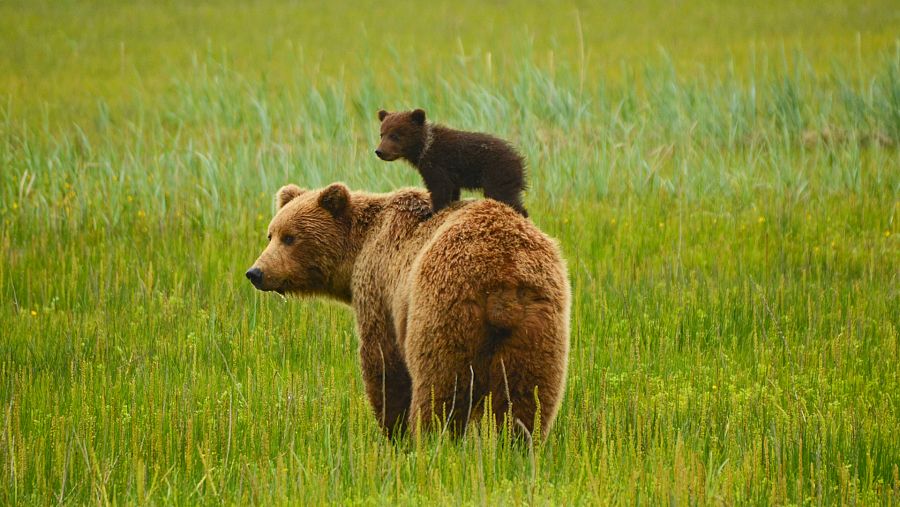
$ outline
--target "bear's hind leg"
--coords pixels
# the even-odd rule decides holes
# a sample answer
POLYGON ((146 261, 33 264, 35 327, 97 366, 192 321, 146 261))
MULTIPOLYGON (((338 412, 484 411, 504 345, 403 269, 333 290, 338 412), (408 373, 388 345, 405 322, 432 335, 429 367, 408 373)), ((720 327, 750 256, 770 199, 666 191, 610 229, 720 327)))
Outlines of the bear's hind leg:
POLYGON ((527 219, 528 215, 522 200, 522 192, 524 184, 520 179, 507 177, 505 178, 499 175, 492 174, 483 181, 484 198, 490 198, 508 205, 527 219))
POLYGON ((515 434, 522 428, 533 434, 538 418, 541 432, 544 436, 554 421, 564 391, 568 352, 567 333, 567 320, 564 312, 545 301, 535 301, 525 307, 524 317, 511 331, 508 337, 498 344, 490 360, 488 393, 492 396, 492 408, 498 426, 506 423, 515 434))
POLYGON ((409 419, 409 424, 413 431, 424 431, 445 426, 453 434, 461 434, 470 418, 481 412, 480 404, 487 386, 488 356, 477 353, 484 341, 485 331, 483 320, 477 310, 464 308, 460 313, 459 306, 467 307, 466 302, 451 310, 446 308, 440 312, 426 311, 420 306, 410 317, 405 349, 405 355, 412 381, 412 396, 409 419))

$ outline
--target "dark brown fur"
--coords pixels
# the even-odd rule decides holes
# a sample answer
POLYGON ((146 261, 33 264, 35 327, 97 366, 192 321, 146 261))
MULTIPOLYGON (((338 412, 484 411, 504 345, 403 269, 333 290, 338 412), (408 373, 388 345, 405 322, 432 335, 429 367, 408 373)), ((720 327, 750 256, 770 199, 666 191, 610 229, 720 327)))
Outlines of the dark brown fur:
POLYGON ((452 204, 442 213, 426 219, 431 206, 426 193, 408 188, 387 194, 352 193, 340 183, 308 192, 290 184, 278 192, 279 210, 269 226, 269 244, 246 275, 258 289, 298 294, 321 294, 343 301, 354 308, 360 342, 359 353, 366 393, 382 429, 391 434, 410 425, 415 430, 446 424, 457 433, 487 412, 502 424, 507 416, 511 425, 547 434, 563 396, 568 356, 570 293, 565 264, 554 241, 508 207, 491 200, 466 201, 452 204), (534 427, 540 403, 540 427, 534 427))
POLYGON ((427 122, 423 110, 417 109, 413 111, 390 113, 380 109, 378 116, 381 123, 381 141, 375 153, 383 160, 392 161, 403 157, 419 171, 430 194, 435 214, 452 202, 460 199, 460 189, 483 189, 485 197, 505 203, 524 216, 529 216, 522 202, 522 192, 525 188, 524 160, 509 143, 496 137, 482 133, 460 131, 427 122))

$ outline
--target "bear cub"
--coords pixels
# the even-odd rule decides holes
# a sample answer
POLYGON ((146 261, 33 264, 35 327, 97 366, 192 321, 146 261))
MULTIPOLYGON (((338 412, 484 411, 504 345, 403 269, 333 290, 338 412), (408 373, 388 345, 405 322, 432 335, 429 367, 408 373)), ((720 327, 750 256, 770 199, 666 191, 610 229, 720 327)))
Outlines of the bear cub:
POLYGON ((419 171, 430 194, 432 203, 432 212, 436 213, 454 201, 459 200, 461 189, 483 189, 485 197, 505 203, 524 216, 529 216, 522 202, 522 192, 525 187, 525 175, 524 160, 508 142, 488 134, 460 131, 427 122, 424 109, 390 113, 384 110, 378 110, 381 141, 374 153, 384 161, 393 161, 399 158, 405 159, 419 171))

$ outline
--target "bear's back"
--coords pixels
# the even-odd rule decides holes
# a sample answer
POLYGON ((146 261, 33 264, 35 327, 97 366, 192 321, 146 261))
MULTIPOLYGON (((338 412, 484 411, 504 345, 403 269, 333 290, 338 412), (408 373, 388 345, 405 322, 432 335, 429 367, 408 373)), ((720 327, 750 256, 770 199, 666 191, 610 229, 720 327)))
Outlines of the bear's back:
POLYGON ((450 298, 469 299, 475 292, 480 294, 506 287, 529 287, 541 291, 559 292, 566 291, 566 276, 564 262, 555 241, 509 207, 496 201, 485 199, 458 203, 434 217, 440 224, 425 233, 427 237, 421 244, 411 267, 410 282, 429 280, 418 290, 427 289, 427 284, 439 284, 432 289, 450 298))
POLYGON ((564 290, 565 268, 556 243, 510 207, 490 199, 457 201, 433 216, 428 217, 431 210, 428 194, 418 189, 403 189, 391 193, 362 250, 356 275, 359 282, 354 293, 367 302, 374 293, 388 301, 407 298, 417 283, 426 283, 416 289, 438 292, 449 298, 469 298, 473 292, 485 292, 497 287, 524 286, 547 289, 554 292, 564 290))

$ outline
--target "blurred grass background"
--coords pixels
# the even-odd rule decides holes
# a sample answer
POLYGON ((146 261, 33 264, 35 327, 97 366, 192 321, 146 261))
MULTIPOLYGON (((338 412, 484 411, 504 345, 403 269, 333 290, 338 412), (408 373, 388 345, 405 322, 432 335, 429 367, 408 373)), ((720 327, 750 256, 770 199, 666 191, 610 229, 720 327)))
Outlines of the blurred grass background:
POLYGON ((890 2, 398 2, 115 3, 78 1, 0 3, 0 322, 0 500, 4 503, 716 503, 900 503, 900 374, 898 368, 900 309, 900 158, 900 10, 890 2), (574 293, 569 388, 556 427, 532 454, 485 427, 457 443, 433 435, 420 441, 388 442, 378 432, 360 384, 352 317, 348 309, 326 301, 284 301, 252 290, 242 274, 262 248, 275 190, 288 181, 314 188, 338 180, 372 192, 421 183, 413 170, 371 156, 377 137, 376 109, 424 106, 436 122, 502 134, 518 145, 529 161, 531 184, 526 201, 537 225, 558 239, 567 257, 574 293))
POLYGON ((315 72, 317 82, 334 80, 351 85, 369 79, 381 92, 399 100, 408 98, 398 84, 454 78, 467 66, 489 64, 495 69, 494 82, 506 83, 526 59, 550 68, 563 67, 583 73, 585 81, 622 79, 622 64, 637 67, 659 60, 661 51, 670 56, 678 69, 689 74, 735 70, 742 75, 758 72, 762 62, 787 60, 794 67, 793 51, 800 51, 814 70, 826 71, 838 64, 847 67, 848 77, 860 79, 878 63, 868 55, 895 47, 899 15, 893 2, 740 1, 538 2, 479 1, 435 2, 424 8, 419 2, 401 1, 386 5, 381 2, 242 2, 48 1, 4 2, 0 7, 0 30, 5 34, 0 59, 0 87, 17 108, 71 120, 83 115, 93 116, 98 99, 120 107, 154 104, 180 80, 190 75, 197 59, 211 54, 237 72, 272 89, 303 87, 295 78, 298 69, 315 72))

